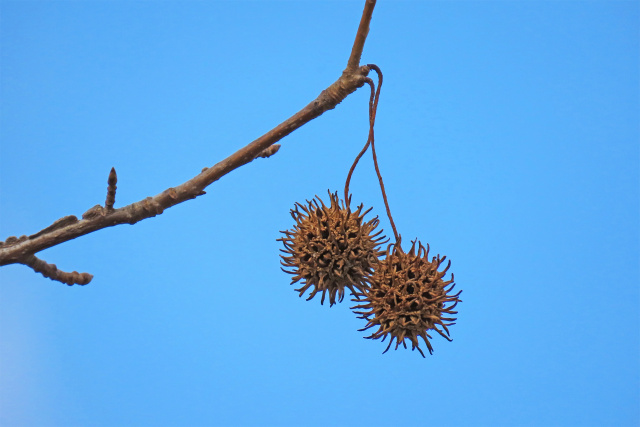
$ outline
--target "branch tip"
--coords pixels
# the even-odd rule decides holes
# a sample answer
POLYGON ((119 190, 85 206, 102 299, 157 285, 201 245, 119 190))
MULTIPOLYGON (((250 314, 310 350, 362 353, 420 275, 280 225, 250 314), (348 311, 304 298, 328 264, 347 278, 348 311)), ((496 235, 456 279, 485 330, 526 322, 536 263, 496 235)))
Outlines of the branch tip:
POLYGON ((117 181, 117 175, 114 167, 112 167, 108 178, 108 182, 107 195, 105 203, 105 208, 108 210, 112 210, 115 202, 115 198, 117 186, 116 187, 117 181))
POLYGON ((349 58, 346 70, 353 72, 358 68, 366 39, 369 31, 369 25, 371 21, 373 10, 377 0, 366 0, 361 20, 357 32, 350 57, 349 58))
POLYGON ((112 167, 109 174, 108 181, 109 186, 115 186, 117 182, 117 175, 116 171, 114 167, 112 167))
POLYGON ((49 264, 33 255, 29 255, 23 260, 19 262, 28 266, 36 272, 41 274, 45 277, 58 282, 64 283, 70 286, 75 284, 80 285, 85 285, 91 282, 93 275, 86 273, 81 273, 74 271, 70 273, 59 270, 55 264, 49 264))

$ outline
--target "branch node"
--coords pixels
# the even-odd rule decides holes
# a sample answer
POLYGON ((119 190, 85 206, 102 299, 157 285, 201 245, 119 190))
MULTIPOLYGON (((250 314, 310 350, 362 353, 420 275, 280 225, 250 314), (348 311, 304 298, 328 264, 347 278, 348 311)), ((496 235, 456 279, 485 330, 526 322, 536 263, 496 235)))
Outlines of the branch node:
POLYGON ((4 246, 5 245, 11 245, 15 243, 22 242, 29 239, 30 238, 25 235, 23 235, 19 237, 19 238, 15 236, 9 236, 4 242, 0 241, 0 247, 4 246))
POLYGON ((329 110, 334 108, 349 95, 364 85, 367 81, 367 76, 370 70, 368 66, 362 66, 352 70, 346 69, 338 80, 331 85, 326 89, 322 91, 318 98, 319 103, 324 106, 324 110, 329 110))
POLYGON ((260 157, 261 158, 267 158, 273 155, 278 152, 281 146, 280 144, 273 144, 259 153, 256 157, 256 158, 260 157))
POLYGON ((55 264, 49 264, 33 255, 29 255, 23 260, 19 262, 28 266, 36 272, 41 274, 45 277, 58 282, 64 283, 70 286, 76 284, 81 285, 85 285, 91 282, 93 275, 86 273, 81 273, 74 271, 70 273, 59 270, 55 264))
POLYGON ((164 209, 160 203, 152 197, 147 197, 143 202, 142 206, 143 210, 149 213, 153 214, 153 216, 158 215, 163 213, 164 209))
POLYGON ((5 241, 4 243, 7 245, 9 245, 18 242, 18 238, 15 236, 9 236, 5 241))
POLYGON ((100 205, 95 205, 84 213, 83 212, 82 218, 85 219, 92 219, 100 216, 104 216, 105 214, 105 208, 100 205))
POLYGON ((114 167, 113 166, 109 174, 108 180, 107 197, 106 195, 105 208, 108 210, 112 210, 115 202, 115 198, 117 186, 116 187, 117 181, 117 175, 114 167))

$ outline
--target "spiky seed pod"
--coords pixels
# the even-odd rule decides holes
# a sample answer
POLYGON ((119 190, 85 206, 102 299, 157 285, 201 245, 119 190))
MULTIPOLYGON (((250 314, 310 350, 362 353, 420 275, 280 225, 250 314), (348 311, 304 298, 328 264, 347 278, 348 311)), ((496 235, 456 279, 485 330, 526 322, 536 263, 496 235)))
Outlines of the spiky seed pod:
POLYGON ((339 199, 337 193, 333 194, 329 192, 330 200, 329 206, 325 205, 318 196, 305 204, 296 203, 290 214, 296 222, 293 228, 287 231, 280 231, 286 236, 277 240, 284 242, 285 249, 281 249, 281 264, 292 270, 281 269, 293 276, 291 284, 301 281, 302 287, 295 289, 301 296, 312 287, 308 300, 312 299, 318 292, 322 292, 321 304, 324 304, 325 294, 329 293, 330 306, 344 299, 345 287, 352 292, 361 291, 367 286, 374 265, 382 253, 378 248, 385 237, 381 236, 382 230, 374 232, 379 223, 378 217, 365 222, 364 217, 371 209, 362 212, 363 204, 352 212, 349 206, 339 199))
POLYGON ((429 330, 434 330, 450 342, 448 326, 453 325, 456 319, 454 315, 458 312, 453 310, 459 302, 460 291, 455 294, 450 294, 455 285, 452 273, 450 280, 444 282, 443 278, 450 266, 450 261, 442 271, 437 270, 447 257, 437 256, 428 261, 429 246, 425 249, 421 242, 414 241, 408 254, 403 251, 399 242, 388 246, 385 255, 376 266, 371 279, 371 287, 357 294, 354 300, 361 304, 352 308, 363 319, 369 321, 361 331, 377 326, 378 330, 366 338, 384 340, 390 335, 389 344, 383 353, 387 352, 395 339, 397 349, 401 342, 406 349, 405 339, 410 339, 412 346, 412 350, 417 349, 425 357, 419 346, 418 337, 422 337, 431 355, 433 350, 430 340, 429 330), (416 254, 416 242, 418 243, 418 249, 416 254))

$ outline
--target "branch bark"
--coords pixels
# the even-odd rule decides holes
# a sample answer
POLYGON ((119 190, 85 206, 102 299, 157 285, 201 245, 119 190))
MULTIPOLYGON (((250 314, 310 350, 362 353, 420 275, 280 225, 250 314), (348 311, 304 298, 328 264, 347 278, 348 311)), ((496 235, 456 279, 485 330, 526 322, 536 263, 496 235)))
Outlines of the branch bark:
POLYGON ((35 253, 101 229, 122 224, 134 224, 144 219, 153 217, 178 204, 205 194, 205 188, 233 170, 249 163, 258 157, 269 157, 279 150, 274 144, 295 130, 329 110, 333 109, 350 94, 363 85, 370 68, 359 64, 376 0, 366 0, 362 16, 347 66, 338 79, 301 110, 268 132, 212 167, 203 169, 198 175, 178 186, 169 188, 153 197, 149 197, 121 208, 114 209, 116 182, 115 169, 109 174, 109 184, 105 206, 97 205, 86 211, 80 220, 72 215, 63 217, 44 229, 30 236, 10 237, 0 244, 0 266, 18 263, 27 265, 49 278, 69 284, 86 284, 93 277, 87 273, 65 273, 56 269, 60 274, 52 273, 56 265, 49 264, 35 257, 35 253), (54 267, 46 269, 45 265, 54 267))

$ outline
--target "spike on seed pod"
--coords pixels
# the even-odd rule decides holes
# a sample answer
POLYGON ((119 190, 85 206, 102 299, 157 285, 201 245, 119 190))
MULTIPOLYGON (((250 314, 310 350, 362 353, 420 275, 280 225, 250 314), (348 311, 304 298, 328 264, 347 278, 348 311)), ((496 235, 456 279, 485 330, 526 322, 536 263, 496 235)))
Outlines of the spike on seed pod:
POLYGON ((401 344, 407 349, 405 340, 409 339, 413 350, 417 349, 425 357, 419 346, 418 337, 422 338, 428 349, 429 353, 433 353, 429 331, 435 331, 446 339, 451 341, 448 327, 454 324, 457 311, 453 310, 460 301, 459 296, 462 291, 452 294, 454 285, 453 273, 450 280, 442 280, 450 266, 450 261, 442 271, 437 271, 447 258, 438 256, 428 260, 429 246, 425 247, 415 239, 409 253, 404 252, 399 241, 388 246, 385 255, 376 266, 371 279, 371 286, 356 294, 356 302, 360 304, 352 308, 359 317, 368 321, 367 325, 361 331, 375 327, 379 328, 365 339, 375 339, 382 338, 382 343, 390 335, 390 340, 383 354, 388 351, 395 339, 395 350, 401 344))
POLYGON ((382 230, 375 232, 379 222, 377 217, 365 222, 364 217, 371 209, 364 212, 361 204, 355 211, 351 211, 349 204, 339 199, 337 192, 333 194, 329 192, 330 202, 327 207, 318 196, 305 204, 297 203, 290 213, 296 223, 292 229, 280 232, 286 236, 279 239, 284 244, 281 265, 292 270, 281 269, 293 276, 291 284, 301 282, 302 287, 295 289, 301 296, 311 287, 308 300, 312 299, 317 293, 322 292, 321 303, 322 305, 328 292, 330 306, 343 300, 346 287, 353 294, 367 287, 374 265, 381 254, 379 247, 385 237, 381 236, 382 230))

